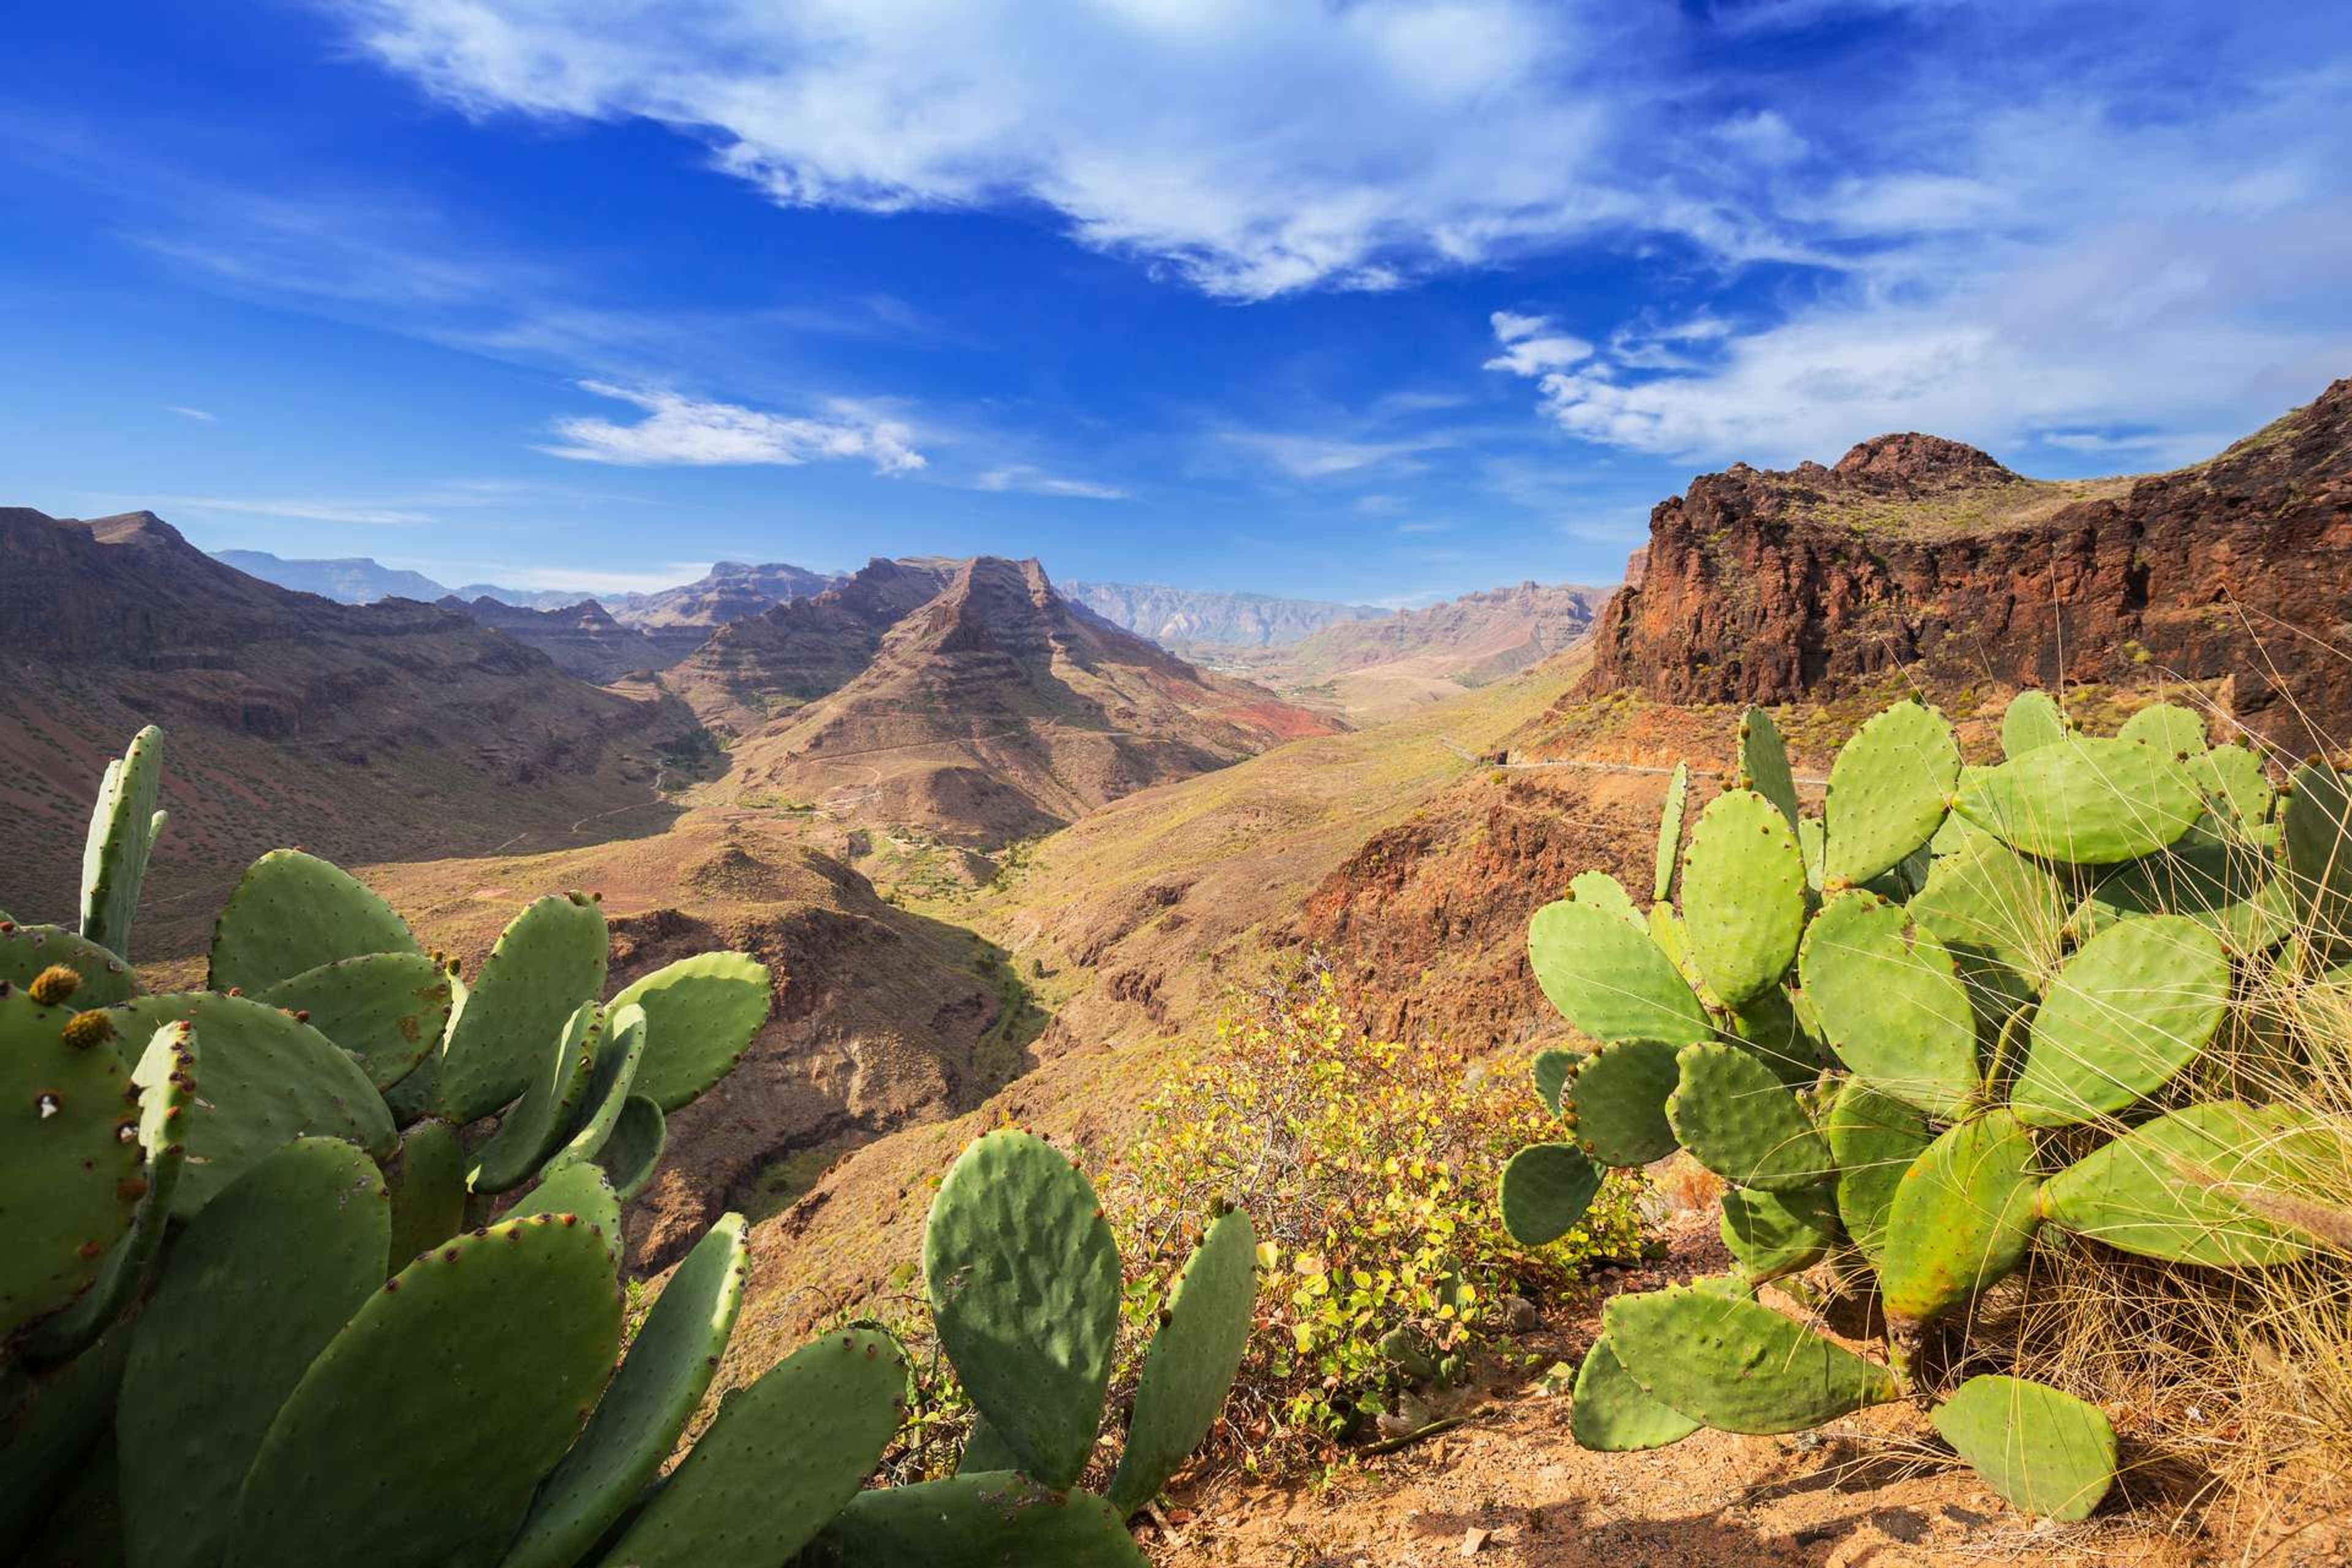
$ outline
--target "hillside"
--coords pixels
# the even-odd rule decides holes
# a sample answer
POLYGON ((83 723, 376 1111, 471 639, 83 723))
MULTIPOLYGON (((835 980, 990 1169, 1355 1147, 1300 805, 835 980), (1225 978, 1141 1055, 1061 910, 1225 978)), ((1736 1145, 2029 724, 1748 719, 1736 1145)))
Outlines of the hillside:
POLYGON ((437 601, 439 606, 458 612, 546 654, 560 668, 583 679, 604 684, 625 673, 656 669, 670 661, 667 651, 643 632, 620 623, 594 599, 584 599, 563 607, 541 610, 506 604, 486 595, 467 603, 450 595, 437 601))
POLYGON ((314 594, 347 604, 367 604, 393 596, 433 603, 450 591, 424 574, 384 566, 371 558, 287 559, 264 551, 225 550, 213 552, 214 558, 248 575, 297 591, 314 594))
POLYGON ((649 797, 656 747, 689 732, 692 721, 673 704, 630 701, 573 680, 541 654, 448 610, 402 599, 356 607, 266 584, 209 558, 151 512, 81 521, 0 509, 0 648, 12 672, 0 701, 0 853, 28 870, 26 896, 39 908, 70 904, 73 866, 53 846, 78 840, 87 817, 89 782, 143 722, 168 729, 171 823, 151 880, 148 954, 160 955, 202 943, 197 912, 213 909, 236 871, 264 849, 289 842, 352 860, 490 847, 649 797))
POLYGON ((1061 585, 1064 595, 1124 629, 1181 653, 1199 644, 1266 648, 1296 643, 1331 625, 1380 617, 1385 613, 1373 607, 1237 592, 1184 590, 1160 584, 1132 584, 1073 581, 1061 585))
POLYGON ((664 655, 664 666, 692 653, 719 627, 781 604, 813 596, 844 582, 841 574, 813 572, 793 564, 719 562, 696 582, 658 592, 622 595, 610 606, 616 621, 645 635, 664 655))
POLYGON ((2052 482, 2026 479, 1961 443, 1917 435, 1885 436, 1859 445, 1831 468, 1811 462, 1785 473, 1736 466, 1658 505, 1639 571, 1606 609, 1596 639, 1593 689, 1626 688, 1674 701, 1777 701, 1853 689, 1874 676, 1915 667, 1934 679, 2030 683, 2126 679, 2142 673, 2222 682, 2237 717, 2296 752, 2352 728, 2352 688, 2340 674, 2352 623, 2352 380, 2202 463, 2148 478, 2052 482))

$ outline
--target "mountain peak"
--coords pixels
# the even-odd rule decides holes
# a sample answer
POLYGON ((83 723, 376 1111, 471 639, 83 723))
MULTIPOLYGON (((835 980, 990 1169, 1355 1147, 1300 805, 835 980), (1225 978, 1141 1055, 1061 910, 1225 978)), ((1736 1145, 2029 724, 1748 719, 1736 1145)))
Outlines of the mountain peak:
POLYGON ((1916 432, 1884 434, 1855 445, 1837 462, 1832 472, 1847 479, 1884 480, 1943 487, 2018 481, 2020 477, 1983 451, 1961 442, 1916 432))

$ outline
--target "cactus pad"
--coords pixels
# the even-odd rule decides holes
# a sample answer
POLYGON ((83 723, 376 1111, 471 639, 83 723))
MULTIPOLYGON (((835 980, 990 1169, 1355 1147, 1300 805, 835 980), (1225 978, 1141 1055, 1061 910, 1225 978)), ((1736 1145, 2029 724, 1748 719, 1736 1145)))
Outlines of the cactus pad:
POLYGON ((999 1131, 985 1134, 966 1150, 944 1179, 928 1217, 924 1241, 924 1268, 941 1343, 973 1400, 1037 1480, 1057 1489, 1074 1484, 1092 1451, 1110 1369, 1121 1284, 1118 1255, 1094 1190, 1084 1175, 1046 1142, 1024 1131, 999 1131))
POLYGON ((578 1007, 602 992, 609 942, 601 907, 583 895, 545 896, 526 908, 505 930, 473 983, 463 1006, 453 1019, 440 1061, 436 1110, 461 1124, 495 1111, 524 1093, 545 1068, 548 1049, 578 1007))
MULTIPOLYGON (((531 1512, 499 1568, 572 1568, 654 1481, 710 1385, 740 1311, 748 1264, 748 1245, 742 1215, 729 1214, 713 1226, 677 1270, 654 1304, 584 1432, 541 1488, 531 1512)), ((654 1531, 646 1538, 679 1546, 673 1531, 654 1531)), ((706 1495, 705 1505, 749 1500, 706 1495)), ((776 1477, 797 1479, 794 1470, 779 1468, 776 1477)), ((646 1561, 670 1560, 658 1553, 646 1561)))
POLYGON ((2189 709, 2169 702, 2156 702, 2135 712, 2120 727, 2117 738, 2148 746, 2161 754, 2183 762, 2204 753, 2209 746, 2204 718, 2189 709))
POLYGON ((590 1089, 603 1043, 603 1020, 598 1005, 592 1000, 581 1003, 553 1038, 542 1047, 542 1062, 523 1097, 502 1115, 497 1131, 477 1149, 468 1184, 475 1193, 506 1192, 531 1176, 570 1128, 590 1089))
POLYGON ((1595 1040, 1656 1039, 1678 1045, 1711 1038, 1713 1033, 1703 1009, 1674 963, 1654 942, 1606 910, 1561 900, 1539 909, 1530 921, 1528 957, 1540 988, 1570 1025, 1595 1040))
POLYGON ((1833 1174, 1828 1150, 1796 1097, 1761 1063, 1737 1047, 1693 1044, 1678 1052, 1679 1083, 1665 1105, 1667 1115, 1679 1141, 1702 1164, 1737 1184, 1785 1192, 1816 1184, 1833 1174))
POLYGON ((223 992, 236 986, 250 995, 333 961, 380 952, 418 953, 421 950, 405 922, 380 897, 339 867, 297 849, 278 849, 264 855, 247 869, 217 920, 211 952, 208 987, 223 992))
POLYGON ((1981 1090, 1974 1015, 1951 954, 1936 936, 1915 926, 1904 907, 1856 889, 1833 897, 1806 932, 1801 969, 1801 984, 1832 1049, 1859 1076, 1882 1091, 1947 1121, 1958 1116, 1981 1090))
POLYGON ((1124 1452, 1107 1494, 1115 1510, 1126 1518, 1150 1501, 1192 1451, 1207 1436, 1237 1371, 1249 1336, 1257 1288, 1255 1230, 1246 1213, 1235 1207, 1213 1220, 1176 1283, 1142 1366, 1124 1452))
POLYGON ((1777 984, 1795 958, 1807 911, 1807 885, 1803 862, 1790 819, 1760 793, 1738 789, 1718 795, 1701 815, 1692 833, 1683 867, 1682 900, 1694 960, 1706 987, 1727 1005, 1738 1006, 1777 984))
POLYGON ((456 1238, 410 1264, 375 1292, 310 1364, 268 1428, 241 1491, 226 1568, 332 1562, 345 1568, 491 1561, 514 1534, 539 1481, 564 1454, 611 1373, 620 1340, 621 1300, 612 1258, 585 1226, 540 1215, 456 1238))
POLYGON ((40 1005, 12 985, 0 994, 0 1336, 65 1305, 97 1279, 107 1252, 129 1229, 142 1184, 137 1100, 119 1050, 102 1043, 77 1048, 63 1038, 72 1008, 40 1005))
POLYGON ((306 1136, 342 1137, 379 1159, 390 1157, 398 1141, 388 1110, 355 1059, 291 1015, 247 999, 206 992, 146 996, 108 1010, 121 1037, 143 1040, 166 1023, 190 1021, 203 1044, 204 1094, 190 1111, 187 1137, 191 1160, 174 1197, 174 1212, 184 1219, 192 1215, 237 1175, 287 1142, 306 1136))
POLYGON ((61 964, 80 977, 69 998, 73 1008, 84 1009, 111 1005, 140 994, 142 988, 129 965, 115 954, 72 931, 53 926, 22 926, 0 921, 0 984, 24 989, 45 972, 61 964))
POLYGON ((1801 1013, 1798 1005, 1802 996, 1774 984, 1732 1011, 1729 1028, 1719 1033, 1721 1041, 1740 1047, 1766 1066, 1788 1088, 1800 1090, 1811 1087, 1820 1078, 1823 1064, 1822 1050, 1808 1026, 1813 1019, 1809 1004, 1801 1013))
POLYGON ((2004 710, 2000 732, 2004 757, 2014 759, 2041 747, 2065 740, 2068 732, 2066 721, 2055 700, 2046 692, 2039 689, 2020 690, 2004 710))
POLYGON ((1577 1373, 1572 1393, 1571 1432, 1579 1446, 1591 1451, 1622 1452, 1650 1450, 1671 1446, 1698 1430, 1702 1423, 1680 1414, 1650 1395, 1627 1372, 1617 1358, 1606 1333, 1596 1339, 1577 1373))
POLYGON ((2050 1223, 2126 1251, 2162 1259, 2225 1268, 2267 1266, 2305 1256, 2312 1247, 2304 1234, 2273 1222, 2242 1198, 2310 1196, 2328 1191, 2331 1134, 2324 1122, 2286 1107, 2252 1108, 2233 1100, 2196 1105, 2144 1124, 2049 1180, 2042 1194, 2041 1211, 2050 1223))
POLYGON ((1147 1561, 1109 1503, 1085 1491, 1055 1492, 1014 1471, 961 1474, 950 1479, 860 1492, 823 1533, 807 1559, 811 1568, 900 1568, 919 1563, 928 1568, 996 1568, 1006 1563, 1028 1568, 1147 1568, 1147 1561))
POLYGON ((2008 1110, 1997 1109, 1947 1130, 1919 1155, 1896 1185, 1879 1270, 1882 1300, 1890 1317, 1925 1321, 1967 1303, 1987 1286, 2009 1274, 2021 1262, 2039 1221, 2036 1201, 2040 1185, 2032 1139, 2008 1110))
POLYGON ((2153 852, 2180 838, 2204 812, 2203 797, 2191 775, 2169 756, 2126 740, 2073 736, 2035 749, 1973 778, 1957 800, 1958 814, 2026 854, 2085 865, 2115 864, 2153 852))
POLYGON ((1664 803, 1656 850, 1652 900, 1653 905, 1665 901, 1671 892, 1674 871, 1678 860, 1687 797, 1688 764, 1678 762, 1671 776, 1664 803))
POLYGON ((2270 825, 2278 797, 2260 757, 2245 746, 2231 743, 2213 748, 2190 759, 2186 767, 2205 795, 2210 809, 2231 830, 2243 837, 2270 825))
POLYGON ((509 1221, 540 1215, 575 1216, 583 1227, 595 1232, 616 1259, 622 1252, 624 1240, 620 1209, 622 1202, 601 1166, 583 1164, 564 1167, 526 1192, 505 1215, 509 1221))
POLYGON ((82 937, 127 960, 133 913, 153 845, 163 826, 163 814, 157 811, 163 737, 161 730, 150 725, 138 731, 121 758, 108 763, 86 838, 82 869, 79 927, 82 937))
POLYGON ((1604 1309, 1604 1331, 1623 1368, 1653 1398, 1711 1427, 1737 1433, 1769 1435, 1803 1429, 1900 1396, 1891 1373, 1759 1302, 1702 1287, 1674 1287, 1656 1291, 1617 1296, 1604 1309))
POLYGON ((771 978, 764 964, 740 952, 715 952, 680 960, 632 984, 613 998, 613 1007, 640 1004, 647 1015, 647 1039, 635 1092, 653 1100, 666 1112, 675 1110, 704 1092, 735 1066, 769 1015, 772 1003, 771 978))
POLYGON ((2213 931, 2231 953, 2251 955, 2271 949, 2293 931, 2296 915, 2289 881, 2272 876, 2269 858, 2257 848, 2194 832, 2166 850, 2118 866, 2102 879, 2073 917, 2072 931, 2078 939, 2087 939, 2118 921, 2139 914, 2172 913, 2186 916, 2213 931))
POLYGON ((2284 853, 2307 923, 2325 943, 2337 943, 2352 937, 2352 795, 2343 775, 2329 768, 2315 764, 2296 770, 2284 814, 2284 853))
POLYGON ((131 1559, 146 1568, 209 1568, 221 1561, 247 1469, 278 1413, 313 1360, 383 1284, 390 1227, 381 1181, 367 1156, 338 1139, 305 1139, 290 1143, 248 1169, 190 1223, 173 1251, 131 1348, 116 1418, 125 1521, 131 1559))
POLYGON ((1596 869, 1588 869, 1570 879, 1570 900, 1579 904, 1602 909, 1618 915, 1637 929, 1645 929, 1643 913, 1635 906, 1630 894, 1614 877, 1596 869))
POLYGON ((651 1182, 666 1145, 667 1121, 656 1102, 633 1093, 626 1098, 596 1159, 597 1165, 608 1175, 621 1202, 634 1201, 651 1182))
POLYGON ((1969 1379, 1931 1415, 1937 1430, 2004 1500, 2029 1513, 2065 1521, 2083 1521, 2096 1508, 2114 1480, 2118 1458, 2116 1435, 2106 1417, 2095 1406, 2054 1388, 2000 1374, 1983 1374, 1969 1379))
POLYGON ((2215 935, 2185 917, 2167 915, 2126 920, 2102 931, 2081 948, 2060 971, 2032 1020, 2030 1048, 2010 1099, 2021 1121, 2031 1126, 2060 1126, 2122 1110, 2170 1079, 2202 1049, 2221 1022, 2229 997, 2230 963, 2215 935))
POLYGON ((1767 710, 1752 705, 1744 711, 1738 731, 1738 779, 1739 787, 1761 795, 1780 811, 1794 834, 1801 814, 1784 740, 1767 710))
POLYGON ((584 1114, 578 1118, 569 1136, 548 1157, 541 1172, 542 1179, 565 1165, 595 1161, 611 1137, 629 1097, 646 1039, 646 1020, 643 1008, 631 1005, 607 1009, 603 1017, 603 1038, 584 1101, 584 1114))
POLYGON ((1912 920, 1956 952, 1987 956, 2037 982, 2057 964, 2068 910, 2065 895, 2049 871, 2012 851, 1990 835, 1975 834, 1934 862, 1923 889, 1906 905, 1912 920))
POLYGON ((1563 1094, 1570 1079, 1580 1070, 1580 1064, 1585 1059, 1573 1051, 1554 1048, 1538 1052, 1530 1066, 1530 1074, 1539 1096, 1555 1116, 1561 1113, 1563 1094))
POLYGON ((1783 1194, 1737 1187, 1724 1194, 1719 1234, 1747 1282, 1758 1284, 1808 1269, 1827 1258, 1843 1239, 1832 1189, 1816 1185, 1783 1194))
POLYGON ((1842 748, 1832 765, 1823 812, 1826 837, 1823 863, 1824 883, 1859 883, 1889 869, 1928 841, 1945 817, 1959 775, 1960 757, 1950 730, 1932 710, 1914 700, 1891 706, 1864 723, 1842 748))
POLYGON ((1604 1173, 1576 1147, 1566 1143, 1537 1143, 1520 1149, 1507 1164, 1500 1179, 1499 1205, 1506 1230, 1523 1245, 1540 1246, 1563 1237, 1582 1219, 1600 1186, 1604 1173))
POLYGON ((393 1273, 425 1251, 443 1243, 463 1227, 467 1194, 466 1181, 470 1160, 452 1123, 427 1118, 410 1125, 403 1139, 397 1166, 388 1183, 392 1216, 388 1261, 393 1273))
POLYGON ((1603 1046, 1585 1060, 1562 1099, 1572 1117, 1575 1135, 1588 1155, 1604 1164, 1622 1167, 1641 1166, 1672 1152, 1678 1143, 1665 1115, 1665 1104, 1681 1077, 1675 1046, 1659 1041, 1630 1040, 1603 1046))
POLYGON ((382 1092, 406 1077, 441 1043, 453 1001, 451 978, 427 956, 411 952, 381 952, 334 961, 277 983, 256 998, 267 1005, 307 1015, 306 1021, 327 1038, 358 1058, 371 1082, 382 1092))
POLYGON ((1874 1267, 1884 1261, 1886 1225, 1902 1176, 1934 1140, 1926 1118, 1917 1109, 1874 1091, 1859 1079, 1849 1079, 1840 1086, 1824 1119, 1823 1132, 1838 1168, 1835 1194, 1841 1222, 1874 1267))

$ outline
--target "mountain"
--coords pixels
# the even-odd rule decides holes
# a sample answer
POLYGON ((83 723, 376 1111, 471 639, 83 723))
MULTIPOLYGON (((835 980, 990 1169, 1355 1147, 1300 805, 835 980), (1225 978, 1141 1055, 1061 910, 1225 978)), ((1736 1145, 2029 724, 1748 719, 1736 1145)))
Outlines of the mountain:
POLYGON ((655 593, 625 595, 613 606, 614 616, 624 625, 641 630, 670 654, 670 662, 695 650, 714 629, 777 605, 816 595, 844 581, 840 574, 817 573, 792 564, 719 562, 695 583, 655 593))
MULTIPOLYGON (((982 557, 956 564, 940 591, 883 630, 867 664, 845 683, 784 712, 736 744, 733 779, 798 799, 842 802, 871 820, 927 829, 951 842, 991 847, 1069 821, 1104 803, 1156 783, 1222 766, 1283 741, 1337 729, 1332 721, 1281 701, 1260 687, 1206 672, 1062 599, 1036 562, 982 557)), ((814 612, 830 596, 806 602, 814 612)))
POLYGON ((287 588, 317 595, 346 604, 370 604, 391 596, 429 602, 440 599, 450 591, 421 573, 385 567, 370 558, 286 559, 260 551, 231 550, 212 552, 215 558, 248 575, 287 588))
MULTIPOLYGON (((0 508, 0 649, 10 673, 0 697, 0 856, 60 878, 72 868, 54 847, 79 840, 89 782, 144 722, 168 730, 171 826, 157 853, 157 925, 216 906, 235 871, 266 848, 291 842, 350 862, 475 850, 649 800, 657 748, 692 733, 692 719, 672 702, 628 700, 572 679, 541 654, 450 610, 402 598, 357 606, 278 587, 212 559, 149 511, 84 521, 0 508)), ((68 907, 74 890, 61 881, 27 889, 41 910, 68 907)), ((165 940, 201 945, 201 931, 169 929, 165 940)))
POLYGON ((1372 607, 1237 592, 1191 591, 1161 585, 1071 582, 1062 586, 1063 596, 1091 610, 1122 628, 1179 651, 1202 643, 1251 647, 1278 647, 1295 643, 1334 623, 1381 617, 1385 612, 1372 607))
POLYGON ((547 654, 562 670, 584 679, 603 684, 628 672, 655 670, 669 662, 671 656, 643 631, 621 624, 594 599, 586 599, 558 608, 541 610, 505 604, 486 595, 467 604, 452 595, 437 601, 439 606, 456 610, 547 654))
POLYGON ((517 589, 492 584, 478 584, 462 585, 446 593, 467 605, 484 598, 509 606, 539 610, 561 609, 579 601, 577 589, 550 589, 537 590, 517 589))
POLYGON ((2352 728, 2352 684, 2342 678, 2343 649, 2352 646, 2352 380, 2338 380, 2319 397, 2206 461, 2157 476, 2059 481, 2027 479, 1962 443, 1913 433, 1861 443, 1831 468, 1809 462, 1785 473, 1738 466, 1697 479, 1653 510, 1649 542, 1598 629, 1591 689, 1629 689, 1676 702, 1780 701, 1852 690, 1903 669, 1956 682, 1989 679, 2016 684, 2164 679, 2213 683, 2236 716, 2298 754, 2352 728))

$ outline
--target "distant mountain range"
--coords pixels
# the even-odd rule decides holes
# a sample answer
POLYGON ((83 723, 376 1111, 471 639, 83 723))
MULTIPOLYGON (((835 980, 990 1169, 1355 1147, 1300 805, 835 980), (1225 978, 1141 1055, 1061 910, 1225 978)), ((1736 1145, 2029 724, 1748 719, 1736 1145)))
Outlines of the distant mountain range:
POLYGON ((1255 647, 1279 647, 1296 643, 1335 623, 1381 618, 1389 613, 1374 607, 1240 592, 1194 591, 1157 584, 1072 582, 1061 586, 1063 595, 1123 628, 1173 649, 1203 645, 1255 647))

